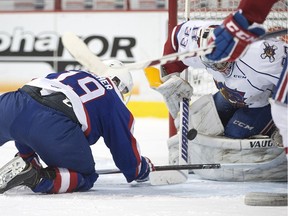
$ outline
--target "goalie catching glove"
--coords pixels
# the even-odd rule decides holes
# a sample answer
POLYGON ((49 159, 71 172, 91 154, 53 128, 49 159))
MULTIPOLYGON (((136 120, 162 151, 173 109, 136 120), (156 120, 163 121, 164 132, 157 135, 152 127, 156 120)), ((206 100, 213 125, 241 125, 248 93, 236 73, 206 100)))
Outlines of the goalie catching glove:
POLYGON ((183 98, 191 98, 193 94, 193 87, 186 81, 179 77, 175 75, 172 75, 167 81, 162 84, 157 88, 155 88, 155 90, 162 94, 162 95, 171 115, 174 119, 176 118, 178 113, 180 109, 179 103, 181 102, 183 98))

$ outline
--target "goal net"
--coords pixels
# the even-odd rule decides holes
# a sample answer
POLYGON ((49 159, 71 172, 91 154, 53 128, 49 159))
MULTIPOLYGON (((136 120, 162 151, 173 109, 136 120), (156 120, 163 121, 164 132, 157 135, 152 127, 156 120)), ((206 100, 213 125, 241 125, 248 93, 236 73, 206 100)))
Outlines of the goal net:
MULTIPOLYGON (((221 22, 225 17, 236 10, 239 4, 240 0, 190 0, 190 11, 189 18, 192 20, 210 20, 217 21, 221 22)), ((193 69, 189 68, 189 80, 194 89, 195 100, 200 96, 210 93, 215 93, 217 90, 215 86, 211 75, 207 73, 206 69, 193 69)), ((272 10, 269 14, 264 23, 264 27, 265 27, 267 31, 272 31, 277 30, 283 28, 287 28, 288 22, 288 13, 287 8, 288 4, 288 0, 280 0, 279 2, 275 3, 272 10)), ((178 0, 177 3, 177 12, 178 22, 182 22, 185 21, 185 0, 178 0)), ((280 37, 288 43, 288 35, 280 37)))
MULTIPOLYGON (((236 11, 239 4, 240 0, 190 0, 190 12, 188 16, 193 20, 211 20, 220 22, 232 12, 236 11)), ((194 95, 192 98, 192 102, 198 99, 200 96, 211 93, 212 94, 217 91, 212 77, 205 69, 189 68, 188 71, 188 80, 194 88, 194 95)), ((287 8, 288 4, 288 0, 280 0, 276 3, 275 3, 264 24, 267 31, 271 31, 278 30, 283 28, 287 28, 288 18, 288 13, 287 8)), ((185 21, 185 17, 187 17, 187 13, 185 13, 185 9, 186 1, 189 1, 189 0, 177 0, 177 11, 173 10, 169 11, 169 13, 178 13, 176 14, 169 14, 169 16, 177 16, 178 23, 185 21)), ((173 124, 173 121, 170 115, 169 122, 169 131, 170 137, 177 132, 173 124)), ((279 38, 288 43, 288 36, 286 35, 279 38)))

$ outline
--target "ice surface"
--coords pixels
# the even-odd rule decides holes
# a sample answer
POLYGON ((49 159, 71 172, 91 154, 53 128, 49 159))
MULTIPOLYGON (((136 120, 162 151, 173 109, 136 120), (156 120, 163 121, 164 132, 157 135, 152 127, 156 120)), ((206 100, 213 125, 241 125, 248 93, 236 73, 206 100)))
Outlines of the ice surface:
MULTIPOLYGON (((90 192, 80 193, 62 194, 50 195, 34 194, 29 189, 21 187, 16 189, 11 190, 0 196, 0 216, 20 216, 24 215, 35 216, 122 216, 235 216, 288 216, 287 207, 262 207, 246 206, 244 203, 244 197, 247 192, 287 192, 287 184, 283 183, 255 182, 251 183, 245 182, 219 182, 203 180, 194 175, 189 175, 189 179, 185 184, 161 186, 152 186, 148 183, 138 184, 136 183, 128 184, 121 174, 101 175, 90 192)), ((168 151, 166 145, 166 140, 168 136, 168 120, 162 119, 145 118, 143 119, 136 119, 135 130, 135 136, 137 137, 142 150, 142 155, 148 156, 157 165, 162 165, 167 164, 167 159, 168 151)), ((92 147, 96 162, 96 168, 99 169, 115 168, 108 150, 101 141, 92 147)), ((16 151, 11 141, 0 148, 0 165, 2 166, 12 158, 16 151)))

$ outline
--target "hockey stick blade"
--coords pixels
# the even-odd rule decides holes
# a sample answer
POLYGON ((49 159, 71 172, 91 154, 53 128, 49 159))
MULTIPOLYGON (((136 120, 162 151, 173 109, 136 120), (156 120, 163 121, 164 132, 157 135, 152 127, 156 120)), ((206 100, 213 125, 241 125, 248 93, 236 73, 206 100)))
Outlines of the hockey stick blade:
POLYGON ((106 73, 107 72, 109 68, 101 61, 99 57, 96 56, 80 38, 73 33, 71 32, 67 32, 63 34, 61 38, 63 45, 68 51, 77 61, 91 72, 95 73, 97 75, 102 75, 106 73))
MULTIPOLYGON (((107 72, 108 68, 87 46, 78 36, 71 32, 67 32, 62 35, 61 39, 63 44, 63 45, 68 51, 75 59, 77 61, 82 65, 88 69, 89 71, 93 72, 98 75, 102 75, 107 72)), ((132 70, 143 69, 150 66, 168 63, 169 62, 180 61, 186 58, 208 54, 212 51, 213 48, 213 47, 195 49, 194 51, 182 53, 176 53, 164 56, 160 58, 152 60, 146 60, 141 62, 135 63, 125 64, 125 68, 132 70)))
POLYGON ((154 171, 149 174, 149 181, 151 185, 159 186, 160 185, 164 185, 179 184, 184 183, 187 181, 188 177, 188 170, 168 170, 166 171, 154 171))

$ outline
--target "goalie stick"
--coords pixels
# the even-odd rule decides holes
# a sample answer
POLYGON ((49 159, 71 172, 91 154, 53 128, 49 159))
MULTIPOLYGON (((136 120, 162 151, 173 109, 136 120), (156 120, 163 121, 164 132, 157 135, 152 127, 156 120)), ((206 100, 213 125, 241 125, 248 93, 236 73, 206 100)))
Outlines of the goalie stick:
MULTIPOLYGON (((186 165, 188 162, 188 139, 193 139, 195 134, 193 130, 189 130, 189 99, 183 98, 180 103, 180 119, 181 119, 179 128, 179 138, 178 147, 179 151, 178 164, 182 165, 186 165), (189 133, 189 138, 188 136, 189 133)), ((167 169, 164 173, 163 171, 159 172, 152 172, 150 175, 150 182, 152 185, 175 184, 183 183, 187 181, 189 173, 187 169, 183 170, 176 169, 167 169)), ((154 67, 148 67, 144 69, 146 78, 149 84, 150 88, 157 90, 157 89, 162 83, 160 75, 160 70, 154 67)), ((168 116, 171 118, 173 117, 168 116)))
MULTIPOLYGON (((178 147, 179 151, 178 162, 179 165, 188 165, 188 139, 191 140, 195 138, 198 132, 194 129, 189 130, 189 112, 190 98, 183 98, 180 102, 180 107, 179 111, 180 115, 179 117, 180 121, 179 128, 179 138, 178 147)), ((152 174, 151 179, 152 180, 151 184, 158 184, 156 185, 171 183, 183 183, 187 181, 189 172, 186 170, 180 170, 176 171, 172 169, 171 171, 155 173, 152 174)), ((191 4, 190 0, 185 0, 185 18, 187 22, 189 19, 191 4)), ((186 69, 184 73, 183 79, 188 82, 188 69, 186 69)), ((171 120, 173 119, 171 115, 168 116, 171 120)), ((152 66, 150 64, 148 68, 152 66)))
MULTIPOLYGON (((184 99, 180 103, 180 117, 182 120, 180 125, 179 144, 179 157, 178 164, 182 165, 182 164, 186 165, 188 162, 188 140, 195 138, 195 132, 193 129, 189 130, 189 99, 184 99)), ((186 182, 188 178, 188 174, 189 174, 187 169, 183 170, 175 169, 168 169, 164 173, 163 171, 159 172, 152 172, 150 175, 150 182, 152 185, 175 184, 186 182)), ((154 67, 148 67, 144 69, 146 78, 149 84, 150 88, 158 88, 162 83, 160 76, 160 70, 154 67)))
MULTIPOLYGON (((188 137, 189 117, 189 110, 190 98, 182 98, 182 100, 180 103, 180 115, 179 136, 179 159, 178 161, 179 165, 186 164, 188 164, 188 137)), ((191 4, 190 0, 185 0, 185 21, 189 21, 190 10, 191 4)), ((186 69, 184 73, 184 80, 188 82, 188 69, 186 69)), ((182 174, 186 176, 186 182, 188 178, 188 170, 181 170, 182 174)))

